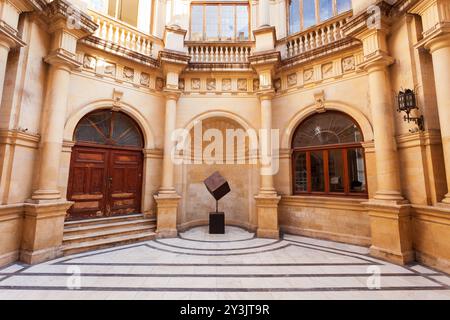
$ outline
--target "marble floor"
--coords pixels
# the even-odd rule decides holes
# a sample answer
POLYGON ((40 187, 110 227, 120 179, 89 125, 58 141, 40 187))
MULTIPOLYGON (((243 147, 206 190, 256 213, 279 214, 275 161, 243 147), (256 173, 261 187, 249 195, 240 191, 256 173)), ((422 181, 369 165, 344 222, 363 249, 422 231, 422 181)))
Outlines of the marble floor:
POLYGON ((198 227, 181 234, 177 239, 162 239, 65 257, 35 266, 15 264, 0 270, 0 299, 201 299, 239 300, 252 299, 445 299, 450 299, 450 276, 420 265, 399 266, 369 257, 367 248, 285 234, 282 240, 259 239, 253 234, 239 228, 227 227, 227 235, 208 235, 206 227, 198 227))

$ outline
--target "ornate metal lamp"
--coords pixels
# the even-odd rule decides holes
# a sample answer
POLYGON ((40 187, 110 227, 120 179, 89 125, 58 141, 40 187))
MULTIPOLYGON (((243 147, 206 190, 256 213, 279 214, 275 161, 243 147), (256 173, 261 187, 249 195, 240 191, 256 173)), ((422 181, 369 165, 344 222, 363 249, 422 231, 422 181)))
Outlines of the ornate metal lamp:
POLYGON ((411 111, 415 109, 419 109, 417 105, 416 95, 414 91, 415 90, 408 89, 399 92, 397 96, 398 102, 398 113, 405 112, 406 114, 404 117, 404 121, 407 121, 408 123, 413 122, 418 126, 419 130, 424 131, 424 119, 423 115, 419 117, 411 117, 411 111))

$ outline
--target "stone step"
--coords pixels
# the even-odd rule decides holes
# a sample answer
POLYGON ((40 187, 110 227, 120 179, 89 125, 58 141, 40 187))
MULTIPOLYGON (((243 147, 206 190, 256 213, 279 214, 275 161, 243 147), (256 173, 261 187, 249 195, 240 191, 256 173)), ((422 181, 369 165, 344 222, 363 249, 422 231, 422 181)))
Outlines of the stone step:
POLYGON ((124 221, 112 222, 108 222, 101 224, 88 224, 84 226, 72 227, 66 227, 65 225, 64 232, 64 236, 86 235, 100 232, 110 230, 110 231, 115 230, 120 230, 125 228, 144 227, 155 227, 156 225, 155 219, 142 219, 142 215, 140 219, 135 219, 124 221))
POLYGON ((138 234, 134 234, 114 237, 92 241, 83 242, 79 243, 75 243, 64 245, 62 249, 65 256, 90 251, 103 249, 132 243, 144 241, 152 240, 156 238, 155 232, 146 231, 148 232, 142 232, 138 234))
POLYGON ((155 224, 150 224, 148 225, 143 225, 121 228, 110 229, 87 233, 78 233, 70 234, 64 233, 63 241, 63 245, 67 245, 75 243, 79 243, 88 242, 94 241, 102 239, 113 238, 119 236, 138 234, 148 232, 154 232, 155 228, 155 224))
POLYGON ((143 214, 132 214, 128 215, 114 216, 112 217, 98 218, 82 220, 78 220, 65 222, 65 229, 73 228, 82 227, 90 225, 94 225, 119 222, 136 220, 143 219, 143 214))

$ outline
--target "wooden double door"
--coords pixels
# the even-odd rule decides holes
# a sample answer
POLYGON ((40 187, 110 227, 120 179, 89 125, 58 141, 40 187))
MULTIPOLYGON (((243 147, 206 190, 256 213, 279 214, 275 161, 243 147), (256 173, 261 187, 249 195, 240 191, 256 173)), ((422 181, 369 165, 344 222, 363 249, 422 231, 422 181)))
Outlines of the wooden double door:
POLYGON ((76 203, 69 209, 67 220, 73 220, 131 214, 141 212, 141 200, 143 155, 141 150, 118 149, 109 147, 76 145, 73 149, 68 188, 68 200, 76 203))

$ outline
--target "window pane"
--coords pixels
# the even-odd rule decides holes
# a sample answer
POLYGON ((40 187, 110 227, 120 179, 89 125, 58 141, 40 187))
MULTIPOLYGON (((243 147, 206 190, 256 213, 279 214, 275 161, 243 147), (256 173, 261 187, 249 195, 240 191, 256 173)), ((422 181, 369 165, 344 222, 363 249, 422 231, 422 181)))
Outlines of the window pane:
POLYGON ((136 27, 137 25, 138 14, 139 0, 128 0, 124 1, 122 0, 121 3, 119 19, 131 25, 136 27))
POLYGON ((351 0, 337 0, 337 10, 338 14, 342 13, 346 11, 351 10, 351 0))
POLYGON ((300 0, 292 0, 290 4, 289 28, 290 33, 295 33, 300 31, 300 0))
POLYGON ((348 164, 350 187, 350 192, 366 192, 365 164, 364 161, 364 152, 362 148, 355 149, 348 149, 348 164))
POLYGON ((320 12, 319 10, 320 16, 320 20, 323 21, 324 21, 332 17, 333 15, 332 0, 320 0, 319 3, 320 12))
POLYGON ((345 143, 354 143, 363 141, 362 133, 352 119, 344 114, 337 112, 328 112, 321 114, 317 114, 307 119, 300 125, 295 134, 293 141, 293 147, 299 147, 318 146, 345 143))
POLYGON ((323 152, 321 151, 314 151, 316 152, 311 152, 311 175, 312 191, 315 192, 325 192, 324 173, 324 169, 323 152))
POLYGON ((330 192, 345 192, 344 185, 344 162, 341 149, 334 149, 329 151, 329 174, 330 192))
POLYGON ((203 39, 203 6, 197 6, 192 6, 191 17, 191 40, 198 41, 203 39))
POLYGON ((89 0, 88 7, 93 10, 103 13, 107 13, 106 12, 107 3, 106 0, 89 0))
POLYGON ((113 17, 116 17, 116 10, 118 3, 119 0, 109 0, 108 9, 108 14, 113 17))
POLYGON ((303 29, 309 28, 310 27, 316 24, 316 19, 315 0, 303 0, 303 12, 302 10, 303 16, 303 29))
POLYGON ((243 41, 244 40, 248 40, 249 38, 249 26, 248 7, 246 6, 238 6, 236 7, 237 13, 236 11, 237 21, 237 40, 243 41))
POLYGON ((206 36, 207 40, 219 40, 218 37, 218 7, 216 6, 212 6, 208 5, 207 7, 206 5, 206 36))
POLYGON ((224 40, 232 40, 234 37, 234 6, 221 6, 221 39, 224 40))
POLYGON ((308 191, 307 186, 307 170, 306 153, 302 152, 304 153, 296 153, 294 156, 295 161, 294 165, 295 177, 295 184, 294 189, 295 187, 295 192, 306 192, 308 191))

